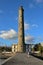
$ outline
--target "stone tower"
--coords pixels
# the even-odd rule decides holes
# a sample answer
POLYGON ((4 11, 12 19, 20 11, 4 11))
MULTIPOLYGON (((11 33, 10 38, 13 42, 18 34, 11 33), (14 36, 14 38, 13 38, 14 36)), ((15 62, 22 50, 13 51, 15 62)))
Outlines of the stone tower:
POLYGON ((19 8, 19 15, 18 28, 18 52, 24 52, 25 51, 25 47, 24 34, 24 10, 22 6, 19 8))

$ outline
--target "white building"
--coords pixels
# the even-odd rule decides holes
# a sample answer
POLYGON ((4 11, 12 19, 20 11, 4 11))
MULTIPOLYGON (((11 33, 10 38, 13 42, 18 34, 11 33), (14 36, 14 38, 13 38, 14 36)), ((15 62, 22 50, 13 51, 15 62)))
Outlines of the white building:
POLYGON ((12 46, 12 50, 13 54, 15 52, 17 52, 18 48, 17 44, 13 44, 12 46))

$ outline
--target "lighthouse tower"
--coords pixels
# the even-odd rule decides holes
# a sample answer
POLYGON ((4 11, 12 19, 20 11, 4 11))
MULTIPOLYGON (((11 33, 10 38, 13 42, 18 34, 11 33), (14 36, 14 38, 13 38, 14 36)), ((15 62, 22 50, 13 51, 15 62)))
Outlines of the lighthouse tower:
POLYGON ((19 8, 19 15, 18 28, 18 52, 24 52, 25 50, 25 46, 24 33, 24 10, 22 6, 19 8))

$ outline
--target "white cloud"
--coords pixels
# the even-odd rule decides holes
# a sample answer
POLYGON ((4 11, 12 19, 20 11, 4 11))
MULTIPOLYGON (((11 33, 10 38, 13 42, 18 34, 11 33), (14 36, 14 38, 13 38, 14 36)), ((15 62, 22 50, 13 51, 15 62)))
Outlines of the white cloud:
POLYGON ((40 36, 38 36, 37 39, 41 41, 42 39, 43 41, 43 38, 40 36))
MULTIPOLYGON (((0 38, 6 39, 9 40, 14 40, 18 38, 17 32, 13 29, 12 29, 8 31, 0 31, 1 35, 0 33, 0 38)), ((26 36, 25 37, 25 43, 30 43, 34 41, 34 37, 29 35, 28 35, 26 36)))
POLYGON ((24 29, 27 30, 28 30, 32 27, 38 28, 38 25, 37 24, 33 24, 31 25, 28 23, 24 23, 24 29))
POLYGON ((0 31, 0 33, 5 33, 7 31, 2 30, 4 31, 0 31))
POLYGON ((27 23, 24 23, 24 26, 25 30, 28 30, 30 27, 31 26, 27 23))
POLYGON ((35 0, 36 3, 43 3, 43 0, 35 0))
POLYGON ((37 24, 33 24, 32 27, 38 27, 38 25, 37 24))
POLYGON ((11 39, 15 38, 13 39, 17 38, 17 32, 14 30, 12 29, 8 31, 0 31, 1 32, 0 37, 0 38, 7 39, 11 39))
POLYGON ((29 42, 27 43, 31 42, 30 43, 34 41, 34 37, 29 35, 25 37, 25 42, 29 42))

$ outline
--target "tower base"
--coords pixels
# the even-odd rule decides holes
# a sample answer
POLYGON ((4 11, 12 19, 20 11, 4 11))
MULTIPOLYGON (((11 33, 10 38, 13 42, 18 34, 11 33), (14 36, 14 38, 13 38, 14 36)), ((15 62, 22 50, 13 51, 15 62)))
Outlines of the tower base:
POLYGON ((26 50, 26 45, 18 45, 18 52, 24 53, 26 50))

